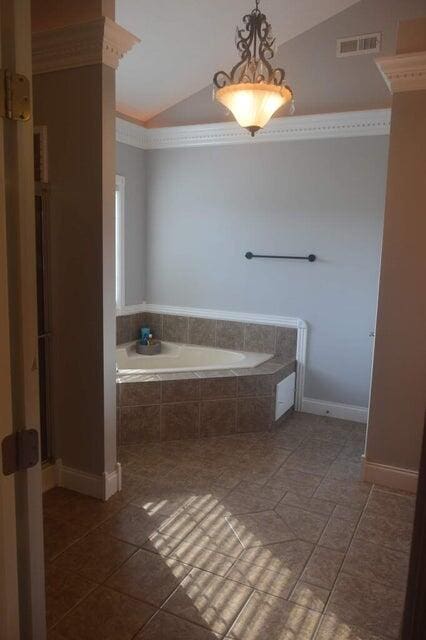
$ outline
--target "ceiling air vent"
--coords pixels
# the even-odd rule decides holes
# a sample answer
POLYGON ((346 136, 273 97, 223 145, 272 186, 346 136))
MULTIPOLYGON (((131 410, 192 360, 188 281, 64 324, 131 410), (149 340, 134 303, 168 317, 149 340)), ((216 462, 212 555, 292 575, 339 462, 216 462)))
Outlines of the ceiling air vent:
POLYGON ((337 57, 345 57, 364 54, 368 54, 380 51, 381 41, 381 33, 374 33, 370 34, 367 34, 345 38, 341 38, 337 40, 337 57))

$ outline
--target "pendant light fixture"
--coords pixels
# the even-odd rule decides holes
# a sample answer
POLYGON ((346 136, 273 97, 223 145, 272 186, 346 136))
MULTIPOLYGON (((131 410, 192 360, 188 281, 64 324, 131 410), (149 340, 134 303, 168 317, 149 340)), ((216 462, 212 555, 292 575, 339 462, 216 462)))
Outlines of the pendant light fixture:
POLYGON ((220 71, 215 74, 213 80, 215 87, 215 99, 230 110, 239 124, 243 127, 248 129, 252 136, 267 124, 274 113, 284 105, 290 103, 293 110, 293 92, 284 82, 285 73, 283 69, 279 68, 274 69, 270 62, 274 55, 275 38, 273 37, 270 24, 259 8, 259 0, 256 0, 256 5, 252 12, 243 17, 243 28, 237 28, 236 35, 236 43, 237 49, 241 56, 241 60, 233 67, 229 74, 224 71, 220 71))

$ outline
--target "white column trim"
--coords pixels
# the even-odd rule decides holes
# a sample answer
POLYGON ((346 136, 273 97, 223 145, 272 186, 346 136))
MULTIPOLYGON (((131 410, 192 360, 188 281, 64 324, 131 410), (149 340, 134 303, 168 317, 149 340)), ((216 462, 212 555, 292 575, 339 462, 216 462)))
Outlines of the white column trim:
POLYGON ((175 306, 152 304, 145 303, 137 308, 143 311, 160 314, 190 316, 210 319, 227 320, 248 323, 264 324, 297 328, 302 327, 306 328, 306 323, 301 319, 294 317, 261 314, 255 313, 238 312, 222 310, 175 306))
POLYGON ((117 462, 113 471, 109 473, 104 472, 102 475, 91 474, 80 470, 63 465, 62 460, 58 459, 55 463, 44 468, 42 473, 43 477, 43 491, 46 491, 56 486, 62 487, 103 500, 107 500, 117 492, 121 490, 122 484, 121 464, 117 462))
POLYGON ((120 59, 136 44, 140 42, 138 38, 109 18, 103 16, 88 22, 69 25, 60 28, 34 33, 32 38, 33 58, 33 74, 38 74, 96 64, 104 64, 117 70, 120 59))
POLYGON ((391 93, 426 89, 426 51, 395 55, 376 59, 376 63, 391 93))
POLYGON ((253 138, 235 122, 216 123, 203 125, 180 126, 148 129, 143 126, 117 117, 116 122, 116 141, 146 150, 241 144, 256 144, 264 142, 276 142, 281 141, 385 135, 389 135, 390 121, 390 108, 370 110, 275 118, 253 138))

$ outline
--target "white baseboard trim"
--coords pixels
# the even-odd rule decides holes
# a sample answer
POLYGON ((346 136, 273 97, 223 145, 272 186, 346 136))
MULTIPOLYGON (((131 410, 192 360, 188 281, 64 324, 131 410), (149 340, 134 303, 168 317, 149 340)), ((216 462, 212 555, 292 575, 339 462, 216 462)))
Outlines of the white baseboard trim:
POLYGON ((302 403, 302 412, 311 413, 317 415, 322 415, 347 420, 363 423, 367 423, 368 412, 368 408, 352 405, 337 403, 304 397, 302 403))
POLYGON ((62 487, 87 495, 103 500, 107 500, 117 492, 121 490, 121 464, 117 462, 114 470, 109 473, 105 472, 101 475, 92 474, 63 465, 59 458, 55 463, 45 467, 42 471, 43 492, 48 490, 56 486, 62 487))
POLYGON ((364 459, 363 464, 363 479, 364 481, 388 487, 393 489, 415 493, 417 489, 418 476, 418 472, 406 469, 370 462, 364 459))
POLYGON ((58 484, 58 471, 56 463, 49 463, 42 467, 42 491, 43 493, 57 486, 58 484))
POLYGON ((117 462, 114 471, 108 473, 104 472, 103 477, 104 494, 103 499, 107 500, 111 497, 117 492, 121 491, 122 485, 122 470, 121 463, 117 462))

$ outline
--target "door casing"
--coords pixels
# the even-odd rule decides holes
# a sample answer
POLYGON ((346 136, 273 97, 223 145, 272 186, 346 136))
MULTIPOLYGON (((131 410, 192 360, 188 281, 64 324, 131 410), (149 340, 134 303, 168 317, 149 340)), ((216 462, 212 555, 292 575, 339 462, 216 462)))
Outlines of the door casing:
MULTIPOLYGON (((33 119, 25 122, 2 119, 0 126, 0 179, 2 187, 0 201, 0 246, 1 250, 0 301, 0 350, 2 365, 0 369, 0 434, 2 438, 7 434, 28 428, 39 430, 36 279, 33 153, 33 119)), ((44 639, 46 635, 44 581, 41 463, 6 478, 1 472, 0 504, 2 515, 0 534, 2 545, 0 568, 0 606, 5 613, 6 629, 2 627, 7 639, 44 639)), ((31 82, 32 74, 31 45, 31 0, 0 0, 0 56, 2 68, 25 75, 31 82)))

